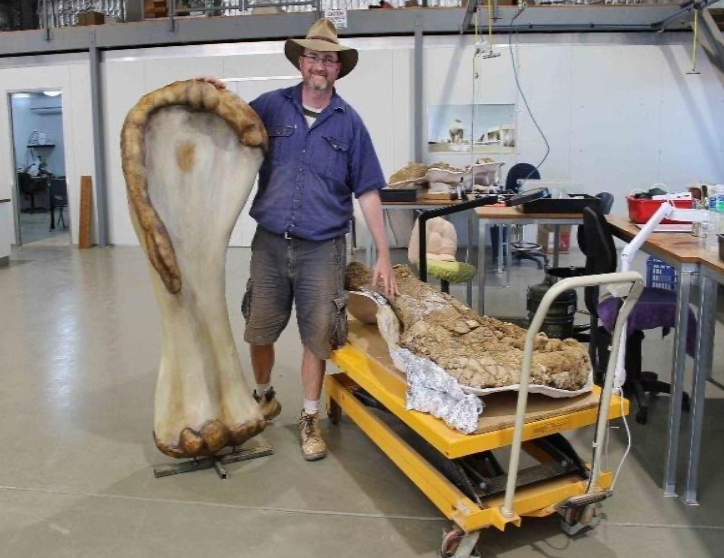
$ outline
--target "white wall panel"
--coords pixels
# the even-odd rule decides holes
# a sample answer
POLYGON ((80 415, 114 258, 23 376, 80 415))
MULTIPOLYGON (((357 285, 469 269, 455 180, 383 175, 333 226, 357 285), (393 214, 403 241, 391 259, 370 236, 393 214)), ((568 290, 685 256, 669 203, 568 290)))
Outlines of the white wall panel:
POLYGON ((724 181, 724 88, 712 76, 712 69, 705 56, 700 56, 698 64, 701 74, 690 76, 691 64, 688 47, 674 45, 661 48, 660 52, 662 80, 667 86, 661 88, 662 113, 660 133, 661 148, 660 169, 660 179, 673 188, 679 188, 696 181, 724 181))
POLYGON ((646 188, 659 180, 659 140, 662 117, 660 103, 661 79, 659 49, 654 46, 620 46, 601 47, 594 46, 573 48, 571 100, 572 111, 571 134, 571 179, 583 182, 590 192, 608 191, 615 195, 614 211, 619 212, 625 209, 624 196, 635 188, 646 188))
POLYGON ((151 90, 146 87, 144 80, 144 62, 107 61, 103 65, 104 123, 106 140, 105 152, 106 170, 109 188, 107 197, 109 206, 109 242, 118 245, 138 245, 138 240, 133 229, 128 209, 125 181, 122 172, 120 146, 120 135, 123 123, 128 112, 143 95, 151 90))
MULTIPOLYGON (((567 47, 552 48, 544 45, 529 45, 514 49, 520 84, 534 116, 550 144, 550 152, 541 171, 542 178, 569 180, 571 172, 571 49, 567 47)), ((523 100, 516 87, 517 142, 514 160, 506 160, 511 165, 518 162, 526 162, 537 166, 546 154, 545 143, 524 105, 523 100)), ((503 57, 507 60, 512 75, 510 48, 503 50, 503 57)), ((509 166, 504 169, 503 174, 507 173, 509 166)))
POLYGON ((143 83, 147 93, 176 81, 190 79, 201 76, 217 76, 222 74, 222 58, 214 57, 212 58, 190 58, 182 59, 150 60, 143 62, 144 72, 143 83))

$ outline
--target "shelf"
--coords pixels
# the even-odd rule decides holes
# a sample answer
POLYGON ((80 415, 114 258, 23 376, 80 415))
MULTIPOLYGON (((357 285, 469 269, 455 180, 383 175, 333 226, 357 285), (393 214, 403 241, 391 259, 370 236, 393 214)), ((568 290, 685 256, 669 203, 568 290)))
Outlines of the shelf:
POLYGON ((44 144, 40 145, 27 145, 28 148, 48 147, 55 147, 55 144, 44 144))

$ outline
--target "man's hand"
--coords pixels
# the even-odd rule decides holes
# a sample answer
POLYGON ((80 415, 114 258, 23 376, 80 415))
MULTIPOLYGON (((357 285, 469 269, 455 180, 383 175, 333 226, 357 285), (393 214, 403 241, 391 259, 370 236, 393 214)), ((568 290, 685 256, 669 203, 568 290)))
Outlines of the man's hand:
POLYGON ((209 76, 202 76, 195 78, 198 81, 209 83, 213 85, 218 89, 226 89, 226 84, 218 78, 209 76))
POLYGON ((375 264, 372 282, 374 286, 378 286, 381 283, 384 288, 384 293, 387 298, 391 299, 399 295, 399 292, 394 272, 389 260, 380 256, 375 264))

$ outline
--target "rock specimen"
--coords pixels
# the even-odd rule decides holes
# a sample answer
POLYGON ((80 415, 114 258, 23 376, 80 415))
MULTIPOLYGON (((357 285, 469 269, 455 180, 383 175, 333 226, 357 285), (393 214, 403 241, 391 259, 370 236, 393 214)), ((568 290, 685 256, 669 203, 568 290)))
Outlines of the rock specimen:
POLYGON ((158 449, 171 457, 189 457, 214 454, 226 446, 237 446, 261 431, 265 422, 245 383, 230 326, 225 295, 225 261, 229 237, 251 190, 267 146, 267 134, 257 114, 235 94, 196 80, 174 83, 144 96, 128 113, 121 134, 122 162, 133 226, 152 266, 152 281, 161 313, 163 341, 160 368, 156 389, 154 435, 158 449))
MULTIPOLYGON (((526 329, 489 317, 481 317, 451 296, 441 292, 418 280, 407 266, 399 265, 394 268, 400 295, 389 302, 399 321, 399 346, 432 360, 465 386, 476 388, 494 388, 518 384, 521 369, 526 329)), ((578 341, 549 339, 542 333, 536 338, 531 375, 531 383, 572 391, 580 390, 586 383, 590 372, 590 360, 586 350, 578 341)), ((351 262, 347 267, 346 286, 348 290, 368 289, 383 294, 383 290, 371 286, 372 272, 359 262, 351 262)), ((391 324, 383 322, 378 325, 389 335, 391 324)))

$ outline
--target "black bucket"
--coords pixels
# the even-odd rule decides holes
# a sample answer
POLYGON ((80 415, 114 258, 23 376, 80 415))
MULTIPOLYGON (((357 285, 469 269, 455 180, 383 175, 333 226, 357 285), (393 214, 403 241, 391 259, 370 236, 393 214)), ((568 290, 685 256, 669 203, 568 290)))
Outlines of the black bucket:
MULTIPOLYGON (((549 338, 564 339, 572 337, 574 333, 574 322, 577 305, 577 294, 575 290, 567 290, 560 294, 551 305, 541 327, 540 331, 546 334, 549 338)), ((545 294, 557 280, 547 274, 543 282, 528 288, 527 301, 528 318, 531 323, 545 294)))

